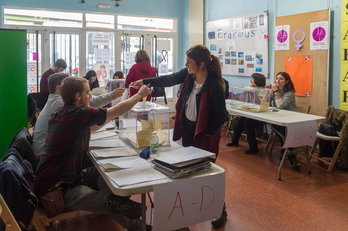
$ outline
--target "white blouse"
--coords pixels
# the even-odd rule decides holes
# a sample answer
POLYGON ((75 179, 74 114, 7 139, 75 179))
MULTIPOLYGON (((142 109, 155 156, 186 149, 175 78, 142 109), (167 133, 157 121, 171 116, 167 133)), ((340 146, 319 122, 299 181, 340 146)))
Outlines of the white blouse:
POLYGON ((193 89, 187 101, 186 105, 185 114, 188 120, 189 120, 193 122, 197 121, 196 120, 197 114, 197 108, 196 104, 197 104, 196 100, 196 96, 197 94, 201 89, 203 85, 203 82, 202 84, 198 84, 195 80, 194 84, 193 89))

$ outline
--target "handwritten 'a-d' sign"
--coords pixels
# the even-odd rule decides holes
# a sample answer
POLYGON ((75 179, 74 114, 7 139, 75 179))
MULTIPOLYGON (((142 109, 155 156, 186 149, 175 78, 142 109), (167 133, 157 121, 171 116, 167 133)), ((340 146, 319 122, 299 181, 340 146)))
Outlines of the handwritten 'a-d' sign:
POLYGON ((225 173, 222 174, 210 175, 203 177, 187 179, 188 178, 179 179, 167 184, 154 185, 154 205, 155 203, 154 216, 153 231, 173 230, 199 223, 219 217, 221 213, 225 199, 225 173))
POLYGON ((285 142, 283 146, 283 148, 294 147, 298 147, 302 146, 313 145, 315 137, 316 137, 317 127, 316 121, 310 121, 306 122, 302 122, 289 124, 287 126, 287 134, 285 142))

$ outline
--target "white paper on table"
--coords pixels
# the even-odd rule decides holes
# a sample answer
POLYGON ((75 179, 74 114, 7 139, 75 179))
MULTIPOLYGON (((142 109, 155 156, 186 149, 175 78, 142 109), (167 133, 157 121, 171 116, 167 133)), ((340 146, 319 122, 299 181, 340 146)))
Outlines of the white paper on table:
POLYGON ((130 185, 146 182, 164 179, 167 178, 165 175, 157 171, 151 167, 142 166, 142 167, 133 168, 120 170, 106 173, 106 175, 120 187, 130 185))
POLYGON ((185 147, 177 149, 164 152, 160 152, 159 154, 155 154, 151 155, 151 158, 159 160, 179 167, 181 162, 182 163, 189 162, 189 161, 198 160, 206 158, 215 158, 216 156, 214 153, 210 152, 194 147, 190 146, 191 147, 185 147))
POLYGON ((91 140, 89 144, 90 149, 103 148, 123 147, 127 146, 124 142, 124 141, 119 138, 112 138, 114 139, 96 140, 91 140))
POLYGON ((91 136, 90 140, 95 140, 104 138, 109 137, 115 136, 116 138, 116 133, 114 132, 105 130, 105 131, 98 132, 96 133, 92 133, 91 136))
POLYGON ((150 163, 144 159, 138 156, 129 156, 127 157, 113 158, 98 160, 97 163, 100 164, 104 164, 109 163, 123 169, 129 168, 146 167, 151 167, 150 163))
POLYGON ((135 155, 137 155, 137 152, 134 150, 128 147, 122 147, 118 148, 108 148, 91 150, 90 152, 94 157, 99 158, 104 158, 121 157, 127 157, 135 155))

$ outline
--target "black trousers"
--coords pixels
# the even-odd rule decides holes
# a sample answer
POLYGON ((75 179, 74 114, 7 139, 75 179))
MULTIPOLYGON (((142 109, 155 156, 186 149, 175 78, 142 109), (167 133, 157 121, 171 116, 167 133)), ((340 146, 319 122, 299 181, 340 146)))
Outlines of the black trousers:
POLYGON ((261 126, 265 124, 264 122, 244 117, 241 116, 236 122, 234 126, 233 136, 232 137, 232 142, 237 144, 243 131, 244 130, 247 136, 247 140, 249 145, 249 149, 252 150, 258 150, 257 142, 256 139, 255 128, 261 126))

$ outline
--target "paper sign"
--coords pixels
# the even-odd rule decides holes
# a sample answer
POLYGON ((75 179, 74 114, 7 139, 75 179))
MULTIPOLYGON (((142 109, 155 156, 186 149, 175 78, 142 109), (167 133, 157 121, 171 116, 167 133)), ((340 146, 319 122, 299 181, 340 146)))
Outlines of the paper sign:
POLYGON ((315 137, 316 137, 317 127, 316 121, 309 121, 307 122, 303 122, 288 124, 287 127, 287 133, 286 140, 282 148, 294 147, 298 147, 310 145, 313 145, 315 137))
POLYGON ((158 209, 154 209, 154 216, 153 231, 173 230, 199 223, 219 217, 221 213, 225 199, 225 174, 209 175, 203 177, 175 181, 168 184, 162 184, 154 185, 154 201, 158 209))

